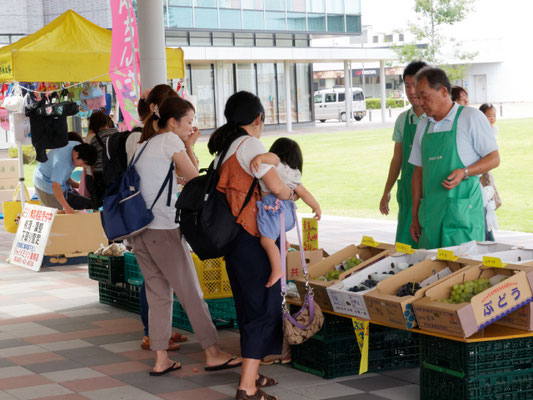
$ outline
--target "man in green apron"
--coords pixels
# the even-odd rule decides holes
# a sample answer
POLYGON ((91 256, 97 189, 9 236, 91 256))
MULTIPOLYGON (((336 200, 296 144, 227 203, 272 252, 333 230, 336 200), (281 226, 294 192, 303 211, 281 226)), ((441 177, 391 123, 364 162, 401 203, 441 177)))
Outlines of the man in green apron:
POLYGON ((409 162, 415 166, 412 179, 413 215, 410 233, 420 248, 431 249, 458 245, 471 240, 483 241, 485 237, 485 224, 482 194, 478 176, 498 166, 500 161, 497 144, 488 121, 480 111, 474 108, 461 106, 451 101, 450 94, 450 83, 444 71, 440 69, 427 67, 419 71, 415 77, 417 93, 422 107, 427 116, 418 125, 409 162))
POLYGON ((413 248, 417 248, 417 243, 412 238, 410 232, 412 213, 411 179, 414 168, 408 161, 417 125, 420 119, 425 116, 416 94, 414 77, 417 72, 428 64, 424 62, 420 61, 412 61, 405 69, 403 75, 403 79, 405 86, 405 92, 408 99, 412 106, 409 110, 402 112, 398 117, 395 124, 393 136, 393 140, 395 143, 393 157, 390 165, 389 172, 383 195, 380 202, 380 210, 382 214, 389 215, 389 202, 391 197, 390 193, 401 171, 401 178, 398 182, 397 191, 397 199, 399 207, 398 216, 398 223, 396 233, 396 242, 412 245, 413 248))

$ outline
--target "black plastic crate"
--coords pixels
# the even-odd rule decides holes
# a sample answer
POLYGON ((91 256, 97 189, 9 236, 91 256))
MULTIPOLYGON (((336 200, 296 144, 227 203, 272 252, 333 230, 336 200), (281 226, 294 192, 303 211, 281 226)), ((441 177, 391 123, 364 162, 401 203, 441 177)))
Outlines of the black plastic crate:
POLYGON ((509 372, 533 369, 533 337, 466 343, 421 334, 420 345, 420 360, 422 366, 433 367, 444 370, 459 377, 478 377, 482 375, 492 375, 509 372))
MULTIPOLYGON (((361 356, 353 328, 351 326, 351 333, 325 335, 336 323, 344 327, 340 321, 331 322, 331 317, 342 318, 329 314, 325 314, 325 326, 319 333, 300 345, 291 346, 291 352, 293 367, 329 379, 338 377, 358 374, 361 356)), ((419 352, 418 335, 411 332, 371 324, 369 335, 369 357, 368 372, 394 369, 419 367, 419 352)), ((344 319, 351 324, 351 319, 345 317, 344 319)))
POLYGON ((140 286, 129 284, 127 284, 128 294, 128 310, 134 313, 140 314, 140 304, 139 300, 140 290, 140 286))
POLYGON ((96 255, 93 253, 89 253, 88 258, 88 266, 89 278, 100 282, 109 283, 124 283, 124 256, 108 256, 96 255))
POLYGON ((99 282, 99 299, 100 303, 114 306, 128 310, 129 308, 129 292, 126 284, 111 284, 103 282, 99 282))
POLYGON ((420 400, 529 400, 533 399, 533 371, 518 371, 503 373, 497 375, 465 378, 461 378, 450 374, 446 372, 442 372, 432 369, 421 367, 420 372, 420 400))

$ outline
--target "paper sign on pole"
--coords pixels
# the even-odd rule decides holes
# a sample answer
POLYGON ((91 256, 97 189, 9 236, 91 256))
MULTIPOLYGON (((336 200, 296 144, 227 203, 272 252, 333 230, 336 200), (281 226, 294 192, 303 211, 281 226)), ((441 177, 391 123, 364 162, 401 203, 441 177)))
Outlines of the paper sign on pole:
POLYGON ((303 243, 303 250, 306 251, 314 250, 318 250, 318 221, 313 218, 302 218, 303 243))
POLYGON ((137 103, 140 91, 140 61, 138 49, 137 27, 134 10, 130 0, 110 0, 112 15, 112 48, 110 61, 109 72, 116 95, 119 104, 124 118, 126 129, 131 130, 139 121, 137 110, 137 103))
POLYGON ((369 341, 369 321, 363 321, 356 318, 352 318, 354 329, 361 355, 359 374, 360 375, 368 371, 368 363, 369 341))
POLYGON ((26 203, 22 213, 15 239, 10 254, 10 263, 35 271, 40 270, 53 221, 56 215, 57 209, 26 203))

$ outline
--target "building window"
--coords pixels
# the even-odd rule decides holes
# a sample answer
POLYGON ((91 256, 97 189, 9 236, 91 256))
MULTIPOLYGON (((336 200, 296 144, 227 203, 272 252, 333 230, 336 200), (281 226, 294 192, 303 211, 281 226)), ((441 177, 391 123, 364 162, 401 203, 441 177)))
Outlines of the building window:
POLYGON ((275 12, 267 11, 266 14, 266 26, 268 30, 286 30, 285 16, 285 12, 275 12))
POLYGON ((201 129, 207 129, 216 127, 215 108, 214 77, 213 64, 209 64, 207 65, 192 65, 191 72, 191 84, 192 94, 196 96, 197 105, 196 106, 198 126, 201 129))
POLYGON ((241 0, 219 0, 219 7, 222 8, 241 9, 241 0))
POLYGON ((311 101, 310 78, 310 68, 309 64, 305 63, 299 63, 294 66, 296 66, 297 94, 297 102, 298 122, 306 122, 311 120, 311 101))
POLYGON ((243 29, 252 30, 264 30, 264 15, 263 11, 252 11, 244 10, 243 13, 243 29))
POLYGON ((325 0, 307 0, 307 12, 318 13, 323 13, 326 11, 325 6, 325 0))
POLYGON ((236 86, 236 91, 242 91, 242 90, 257 94, 256 75, 255 64, 236 64, 236 79, 237 77, 236 86))
POLYGON ((377 36, 373 36, 373 43, 378 43, 379 41, 379 37, 377 36))
MULTIPOLYGON (((223 68, 222 70, 224 82, 224 88, 222 96, 222 98, 218 100, 225 104, 228 98, 235 92, 234 71, 234 64, 223 64, 223 68)), ((224 118, 224 116, 218 116, 219 119, 224 118)))
POLYGON ((225 9, 219 9, 220 19, 220 29, 236 29, 241 30, 241 10, 225 9))
POLYGON ((393 36, 392 34, 388 34, 384 36, 384 42, 385 42, 389 43, 393 41, 393 36))
POLYGON ((359 0, 345 0, 345 13, 348 14, 361 14, 361 1, 359 0))
POLYGON ((344 17, 344 15, 332 15, 328 14, 327 19, 327 28, 328 32, 345 32, 344 17))
POLYGON ((242 0, 242 8, 245 9, 263 10, 264 8, 264 1, 262 0, 242 0))
POLYGON ((264 3, 266 3, 265 6, 266 10, 283 11, 285 11, 285 1, 283 0, 269 0, 264 3))
POLYGON ((276 41, 276 47, 293 47, 293 38, 291 34, 277 34, 275 35, 276 41))
POLYGON ((208 32, 191 32, 190 35, 190 45, 193 46, 210 46, 212 45, 211 38, 211 34, 208 32))
POLYGON ((276 69, 278 93, 278 111, 279 109, 278 122, 281 123, 286 123, 287 119, 286 118, 286 104, 285 81, 285 72, 283 63, 276 63, 276 69))
POLYGON ((213 46, 223 46, 230 47, 234 45, 233 40, 233 34, 228 32, 213 32, 212 37, 213 35, 213 46))
POLYGON ((404 41, 404 35, 405 34, 401 33, 399 35, 399 41, 402 42, 404 41))
POLYGON ((195 8, 196 7, 207 7, 216 8, 217 6, 217 0, 193 0, 195 8))
POLYGON ((195 28, 204 29, 218 29, 218 23, 217 10, 209 8, 195 8, 194 13, 195 11, 195 28))
POLYGON ((303 13, 296 13, 290 12, 288 13, 287 14, 287 30, 294 31, 306 31, 306 23, 305 14, 303 13))
POLYGON ((326 22, 325 15, 323 14, 308 14, 308 31, 313 32, 325 32, 326 30, 326 22))
POLYGON ((257 65, 258 95, 265 109, 265 124, 273 124, 277 123, 277 103, 276 80, 275 68, 273 63, 261 63, 257 65))
POLYGON ((274 45, 274 35, 270 33, 258 33, 255 35, 256 41, 256 46, 263 47, 273 47, 274 45))
MULTIPOLYGON (((346 18, 346 32, 353 33, 360 33, 362 32, 361 25, 361 16, 353 15, 347 15, 346 18)), ((377 39, 377 36, 374 37, 377 39)))
POLYGON ((254 45, 254 39, 253 34, 249 33, 236 33, 234 34, 235 46, 240 47, 253 47, 254 45))
MULTIPOLYGON (((326 10, 329 15, 329 13, 336 14, 340 14, 340 13, 344 14, 344 0, 328 0, 326 4, 326 10)), ((351 0, 346 0, 349 1, 351 0)))
POLYGON ((166 45, 169 46, 187 46, 189 45, 188 34, 187 32, 177 31, 173 32, 172 31, 172 36, 167 36, 166 39, 166 45))
POLYGON ((305 0, 287 0, 287 11, 300 12, 306 12, 306 7, 305 9, 306 4, 305 0))
POLYGON ((184 6, 188 7, 192 6, 192 0, 168 0, 169 7, 170 6, 184 6))
POLYGON ((193 28, 193 19, 192 8, 180 7, 169 7, 167 13, 168 11, 168 19, 170 28, 193 28))

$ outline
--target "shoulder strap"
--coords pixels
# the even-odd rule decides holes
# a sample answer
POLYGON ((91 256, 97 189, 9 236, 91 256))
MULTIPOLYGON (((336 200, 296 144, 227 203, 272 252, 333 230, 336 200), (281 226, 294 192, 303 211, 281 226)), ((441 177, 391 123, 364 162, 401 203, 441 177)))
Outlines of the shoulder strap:
POLYGON ((103 151, 105 147, 105 145, 102 139, 96 131, 95 133, 95 137, 99 143, 102 148, 103 151))
POLYGON ((252 183, 249 189, 245 199, 237 217, 241 214, 244 209, 249 202, 253 194, 255 188, 258 183, 258 179, 256 178, 254 178, 252 183))
POLYGON ((150 208, 151 211, 160 197, 162 193, 167 185, 168 184, 170 185, 169 188, 167 199, 167 206, 170 206, 172 193, 172 186, 173 186, 172 182, 173 162, 171 161, 170 165, 169 170, 162 185, 159 190, 157 195, 150 208))

